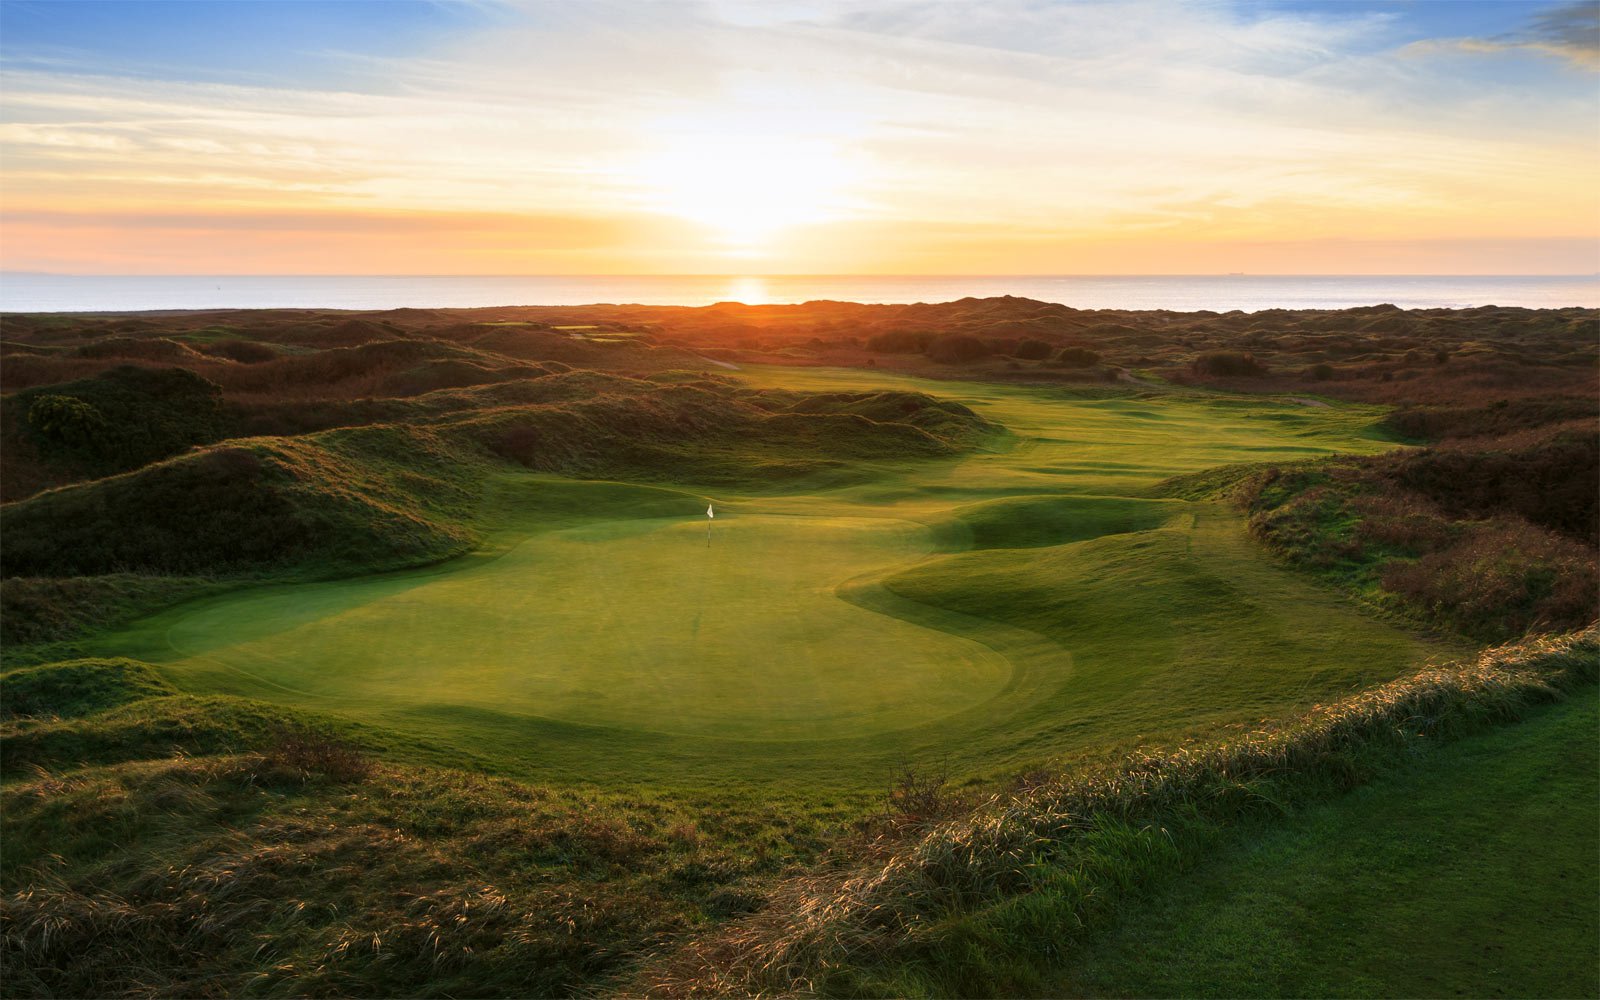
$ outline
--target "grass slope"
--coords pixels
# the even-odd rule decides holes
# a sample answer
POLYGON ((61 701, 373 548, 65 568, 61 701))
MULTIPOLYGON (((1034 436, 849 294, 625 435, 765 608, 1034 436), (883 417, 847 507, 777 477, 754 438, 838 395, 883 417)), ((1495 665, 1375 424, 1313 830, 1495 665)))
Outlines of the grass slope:
MULTIPOLYGON (((962 385, 958 400, 932 404, 927 383, 861 372, 765 372, 748 389, 728 380, 663 377, 686 407, 674 417, 721 426, 739 415, 731 400, 765 412, 733 433, 707 429, 691 462, 638 464, 661 478, 653 487, 502 472, 489 481, 473 524, 489 546, 482 554, 433 568, 347 582, 234 592, 176 609, 88 648, 152 660, 184 690, 243 695, 346 716, 459 746, 500 771, 532 777, 680 787, 793 780, 858 790, 876 785, 899 761, 951 758, 965 777, 1134 744, 1153 734, 1193 734, 1389 678, 1449 648, 1364 619, 1338 597, 1274 565, 1247 540, 1241 520, 1218 505, 1146 497, 1151 486, 1173 472, 1230 460, 1384 448, 1365 409, 1193 397, 1076 397, 1050 390, 962 385), (759 462, 730 484, 722 457, 762 456, 768 465, 804 455, 858 455, 845 478, 801 479, 780 490, 759 462), (873 427, 949 435, 991 426, 961 417, 970 412, 1013 429, 968 452, 915 457, 873 427), (721 512, 705 544, 707 498, 721 512)), ((573 372, 514 390, 570 396, 579 384, 617 384, 615 377, 573 372)), ((658 441, 652 416, 636 434, 649 449, 658 441)), ((439 435, 463 433, 452 418, 426 427, 439 435)), ((580 411, 608 427, 611 411, 580 411)), ((468 420, 479 433, 497 411, 468 420)), ((531 419, 512 406, 504 420, 531 419)))
POLYGON ((818 850, 825 830, 852 811, 814 801, 801 811, 782 795, 741 803, 736 811, 699 801, 670 801, 597 790, 539 788, 459 770, 384 764, 385 736, 259 703, 171 694, 126 661, 54 665, 0 680, 54 717, 0 721, 5 849, 0 856, 0 958, 6 996, 571 995, 614 979, 660 941, 759 906, 762 882, 818 850), (365 754, 327 736, 331 730, 361 744, 365 754))
POLYGON ((1349 796, 1242 835, 1166 890, 1127 905, 1118 915, 1119 927, 1076 957, 1070 973, 1046 991, 1052 995, 1269 997, 1282 996, 1571 997, 1600 995, 1600 748, 1600 695, 1591 687, 1567 703, 1543 710, 1529 720, 1430 751, 1349 796))

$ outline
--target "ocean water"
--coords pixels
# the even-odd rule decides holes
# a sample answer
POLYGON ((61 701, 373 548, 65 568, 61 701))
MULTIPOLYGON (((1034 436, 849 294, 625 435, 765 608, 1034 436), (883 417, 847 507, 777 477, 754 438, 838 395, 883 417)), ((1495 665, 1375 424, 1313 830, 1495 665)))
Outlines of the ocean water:
POLYGON ((871 303, 943 302, 970 296, 1014 295, 1082 308, 1196 310, 1340 308, 1389 303, 1405 308, 1462 308, 1489 305, 1532 307, 1600 307, 1600 274, 1573 276, 1036 276, 738 276, 77 276, 0 272, 0 310, 19 312, 78 312, 244 308, 308 308, 365 309, 619 303, 698 306, 723 301, 768 304, 827 299, 871 303))

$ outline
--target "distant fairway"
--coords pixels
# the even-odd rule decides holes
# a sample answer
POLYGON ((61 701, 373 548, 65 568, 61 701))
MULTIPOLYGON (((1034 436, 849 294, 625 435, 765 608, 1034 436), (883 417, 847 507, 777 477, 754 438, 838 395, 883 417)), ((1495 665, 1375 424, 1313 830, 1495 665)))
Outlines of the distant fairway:
POLYGON ((954 460, 879 464, 856 486, 807 494, 737 493, 687 482, 650 487, 507 473, 483 513, 491 550, 432 569, 341 582, 255 589, 181 607, 110 639, 107 648, 156 660, 186 690, 248 695, 376 722, 503 770, 550 778, 678 784, 789 778, 853 787, 876 784, 896 760, 946 758, 957 772, 984 774, 1059 757, 1199 733, 1391 677, 1444 650, 1362 615, 1343 598, 1271 563, 1228 509, 1150 497, 1149 487, 1166 476, 1227 464, 1393 447, 1370 430, 1375 410, 1196 395, 1086 399, 1050 389, 928 382, 858 371, 767 369, 740 373, 756 384, 814 390, 913 388, 966 403, 1012 432, 988 449, 954 460), (704 511, 708 495, 719 507, 708 547, 704 511))

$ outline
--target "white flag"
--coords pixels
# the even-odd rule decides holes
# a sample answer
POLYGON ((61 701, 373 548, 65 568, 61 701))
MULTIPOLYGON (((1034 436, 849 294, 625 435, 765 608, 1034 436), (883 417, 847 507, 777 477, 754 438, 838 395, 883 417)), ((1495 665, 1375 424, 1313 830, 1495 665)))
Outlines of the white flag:
POLYGON ((709 503, 706 512, 708 518, 714 518, 714 514, 712 506, 709 503))

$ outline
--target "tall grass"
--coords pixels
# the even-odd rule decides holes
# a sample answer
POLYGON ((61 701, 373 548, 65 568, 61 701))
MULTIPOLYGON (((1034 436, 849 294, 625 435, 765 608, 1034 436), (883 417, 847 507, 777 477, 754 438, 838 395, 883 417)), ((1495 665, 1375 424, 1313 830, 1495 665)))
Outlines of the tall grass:
POLYGON ((1052 950, 1093 925, 1134 888, 1178 869, 1226 824, 1360 785, 1380 760, 1421 740, 1452 737, 1489 724, 1517 719, 1532 706, 1558 698, 1600 673, 1600 626, 1490 649, 1471 661, 1428 669, 1281 722, 1267 722, 1226 742, 1141 751, 1102 769, 1038 776, 1014 790, 991 798, 966 817, 935 825, 910 839, 882 836, 818 872, 790 880, 776 891, 765 911, 653 964, 637 986, 648 994, 737 995, 798 993, 980 995, 1027 989, 1052 950))

